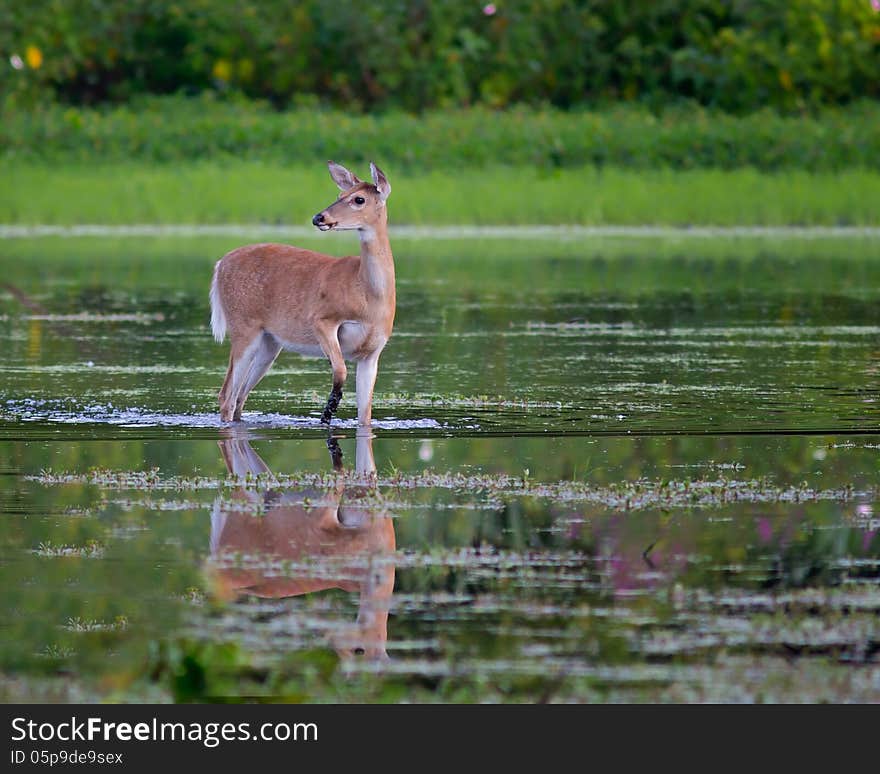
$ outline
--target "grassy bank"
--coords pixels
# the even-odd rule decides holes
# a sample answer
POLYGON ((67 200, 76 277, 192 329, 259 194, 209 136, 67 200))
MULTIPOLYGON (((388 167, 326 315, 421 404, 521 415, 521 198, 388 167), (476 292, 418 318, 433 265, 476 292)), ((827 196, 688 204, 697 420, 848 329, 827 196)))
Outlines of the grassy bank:
POLYGON ((0 109, 0 158, 92 163, 135 161, 150 163, 230 158, 309 166, 319 159, 336 158, 354 163, 376 159, 393 168, 415 172, 453 168, 528 166, 549 169, 589 166, 609 166, 631 169, 756 168, 771 170, 829 171, 857 167, 880 169, 880 104, 867 101, 842 110, 824 110, 812 115, 781 115, 768 111, 738 116, 692 106, 668 108, 658 114, 640 106, 622 105, 597 111, 542 108, 495 111, 484 109, 434 111, 417 115, 396 112, 362 115, 311 107, 279 113, 258 102, 224 102, 211 99, 156 98, 114 108, 88 109, 52 105, 26 110, 0 109))
MULTIPOLYGON (((413 172, 392 165, 384 165, 394 190, 389 208, 393 224, 549 224, 876 225, 880 220, 876 204, 880 199, 880 172, 862 169, 820 173, 792 170, 769 175, 751 169, 670 171, 584 168, 547 171, 524 166, 453 171, 413 172)), ((226 160, 163 165, 134 162, 95 165, 77 164, 54 165, 25 161, 0 163, 0 222, 29 224, 224 223, 308 224, 312 215, 333 200, 336 190, 322 161, 304 167, 226 160)), ((369 170, 353 165, 364 177, 369 170)))
POLYGON ((278 113, 257 102, 162 98, 112 108, 86 109, 53 105, 26 111, 0 110, 0 223, 308 223, 312 214, 331 200, 335 190, 327 175, 323 160, 333 157, 365 174, 367 160, 376 160, 390 176, 395 191, 391 211, 395 224, 444 224, 873 225, 879 223, 876 205, 880 195, 880 104, 867 103, 808 116, 782 116, 768 111, 738 117, 692 106, 666 110, 658 115, 642 107, 620 106, 599 111, 540 109, 438 111, 417 116, 401 113, 357 115, 317 108, 278 113))

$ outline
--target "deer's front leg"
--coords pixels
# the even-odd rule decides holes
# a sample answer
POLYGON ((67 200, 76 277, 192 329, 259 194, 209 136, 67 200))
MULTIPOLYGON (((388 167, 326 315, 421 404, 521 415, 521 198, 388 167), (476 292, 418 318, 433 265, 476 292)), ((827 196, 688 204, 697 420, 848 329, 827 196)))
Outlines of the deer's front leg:
POLYGON ((325 405, 321 418, 321 422, 329 425, 333 417, 336 413, 343 394, 341 386, 337 384, 335 376, 334 383, 330 394, 325 405))
POLYGON ((329 425, 333 416, 337 410, 343 394, 343 388, 347 375, 347 370, 338 340, 338 325, 328 325, 319 328, 316 332, 323 351, 331 363, 333 375, 333 385, 321 418, 321 422, 329 425))
POLYGON ((364 360, 358 362, 356 376, 356 397, 358 413, 358 426, 363 427, 371 427, 372 401, 378 366, 378 361, 381 350, 377 350, 364 360))

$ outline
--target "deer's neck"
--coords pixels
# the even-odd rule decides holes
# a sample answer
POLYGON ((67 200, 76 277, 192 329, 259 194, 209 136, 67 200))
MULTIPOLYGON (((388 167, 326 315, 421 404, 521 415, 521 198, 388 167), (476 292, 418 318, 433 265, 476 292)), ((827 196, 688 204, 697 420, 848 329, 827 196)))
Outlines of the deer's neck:
POLYGON ((360 252, 361 256, 360 276, 364 286, 371 294, 382 297, 393 297, 395 292, 395 276, 394 265, 387 230, 387 223, 381 221, 374 226, 364 228, 359 230, 361 248, 360 252))

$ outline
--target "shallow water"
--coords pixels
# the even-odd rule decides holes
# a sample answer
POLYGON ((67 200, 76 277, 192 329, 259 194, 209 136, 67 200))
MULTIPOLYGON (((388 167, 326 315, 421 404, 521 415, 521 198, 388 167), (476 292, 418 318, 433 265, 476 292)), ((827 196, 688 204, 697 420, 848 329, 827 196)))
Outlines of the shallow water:
POLYGON ((57 239, 4 243, 0 349, 0 697, 10 699, 264 697, 337 701, 852 700, 880 700, 880 514, 877 509, 880 275, 875 242, 838 240, 792 258, 786 242, 720 247, 699 241, 658 249, 648 239, 610 254, 537 243, 529 258, 505 262, 480 241, 449 240, 439 247, 404 241, 397 249, 399 306, 395 333, 380 363, 374 439, 355 438, 353 394, 346 393, 336 431, 343 468, 336 469, 318 418, 330 383, 325 363, 284 354, 250 397, 242 425, 223 426, 214 408, 228 353, 208 332, 206 290, 218 246, 200 239, 113 243, 126 259, 107 258, 107 242, 57 239), (372 457, 378 477, 364 475, 372 457))

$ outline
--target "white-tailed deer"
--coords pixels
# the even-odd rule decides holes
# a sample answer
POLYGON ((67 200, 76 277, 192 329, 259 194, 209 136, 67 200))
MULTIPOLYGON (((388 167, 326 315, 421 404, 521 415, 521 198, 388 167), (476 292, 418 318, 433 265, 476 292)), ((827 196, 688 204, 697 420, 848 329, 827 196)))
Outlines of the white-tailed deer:
POLYGON ((360 256, 339 258, 287 245, 267 243, 240 247, 226 254, 216 265, 210 292, 212 333, 219 343, 229 334, 231 346, 229 367, 219 395, 221 421, 238 421, 249 392, 260 381, 283 348, 308 356, 329 358, 334 382, 320 421, 329 424, 338 407, 347 373, 345 360, 357 362, 356 385, 358 425, 369 426, 379 357, 391 333, 396 308, 395 270, 387 232, 387 201, 391 188, 385 175, 371 162, 372 183, 361 182, 350 170, 330 161, 330 175, 342 192, 335 202, 312 218, 319 230, 358 230, 361 244, 360 256))
MULTIPOLYGON (((395 570, 391 561, 396 547, 393 519, 369 497, 376 484, 371 434, 357 435, 356 466, 359 482, 345 485, 341 478, 333 490, 280 490, 270 485, 262 491, 244 487, 234 491, 230 500, 218 497, 211 515, 211 557, 207 571, 214 592, 223 599, 248 594, 262 598, 286 598, 333 588, 361 594, 356 625, 332 629, 330 640, 342 656, 361 651, 369 658, 385 658, 389 607, 393 591, 395 570), (236 557, 265 562, 265 567, 240 566, 236 557), (279 571, 278 562, 295 564, 293 570, 279 571)), ((229 473, 243 478, 249 475, 273 475, 246 440, 225 440, 218 442, 229 473)), ((341 454, 335 441, 329 445, 335 469, 342 470, 341 454)))

